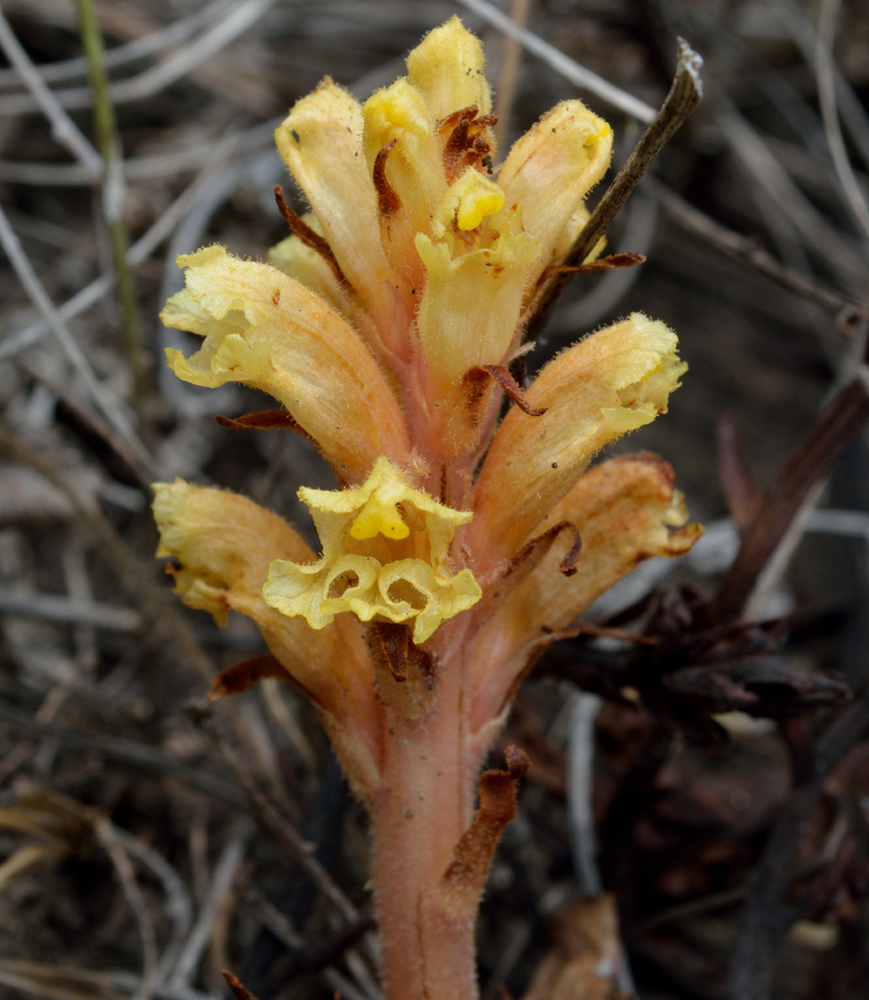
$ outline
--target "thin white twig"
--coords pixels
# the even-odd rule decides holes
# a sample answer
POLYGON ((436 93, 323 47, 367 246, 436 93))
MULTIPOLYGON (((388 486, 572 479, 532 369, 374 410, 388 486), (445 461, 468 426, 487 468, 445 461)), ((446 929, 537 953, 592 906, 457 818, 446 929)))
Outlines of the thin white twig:
MULTIPOLYGON (((232 4, 233 0, 214 0, 211 4, 184 18, 179 19, 169 25, 126 43, 114 47, 106 51, 104 61, 107 68, 113 68, 141 59, 161 50, 181 43, 197 31, 219 17, 232 4)), ((42 79, 47 83, 58 82, 86 76, 89 68, 88 61, 84 55, 74 58, 34 67, 42 79)), ((21 85, 21 74, 14 68, 0 70, 0 87, 21 85)))
POLYGON ((29 296, 55 334, 65 354, 84 382, 93 400, 140 461, 147 465, 151 465, 152 457, 133 429, 116 396, 99 381, 83 352, 69 331, 44 288, 22 247, 4 212, 0 209, 0 243, 29 296))
MULTIPOLYGON (((172 232, 223 164, 227 156, 243 136, 230 135, 215 149, 213 159, 161 216, 129 249, 126 260, 132 265, 137 265, 147 259, 172 232)), ((63 323, 73 319, 101 300, 114 286, 114 275, 106 272, 78 292, 56 310, 57 316, 63 323)), ((46 317, 9 336, 0 343, 0 362, 35 344, 53 327, 46 317)))
MULTIPOLYGON (((150 97, 185 76, 226 47, 251 26, 274 4, 277 0, 242 0, 220 21, 183 49, 137 76, 111 84, 108 91, 112 104, 116 105, 150 97)), ((78 109, 90 106, 92 102, 92 91, 83 87, 55 91, 54 96, 59 105, 67 109, 78 109)), ((11 95, 0 100, 0 116, 29 113, 36 109, 29 95, 11 95)))
POLYGON ((79 600, 62 595, 39 593, 24 593, 0 586, 0 613, 41 619, 47 621, 70 623, 120 632, 140 632, 144 626, 142 616, 135 610, 88 601, 79 600))
MULTIPOLYGON (((142 981, 140 976, 126 971, 99 972, 67 966, 53 966, 11 959, 0 959, 0 983, 16 990, 48 1000, 69 1000, 87 995, 110 995, 114 987, 129 994, 138 994, 141 990, 142 981)), ((154 995, 157 1000, 213 1000, 212 996, 189 987, 175 987, 163 986, 155 989, 154 995)))
POLYGON ((164 950, 157 967, 154 988, 156 993, 163 985, 169 973, 176 963, 192 921, 192 903, 184 882, 176 870, 164 856, 144 841, 121 829, 116 828, 115 833, 128 852, 153 873, 163 886, 166 896, 165 910, 173 925, 173 930, 171 938, 164 950))
POLYGON ((719 118, 719 126, 733 153, 763 189, 768 197, 797 230, 806 248, 825 255, 827 259, 835 260, 843 276, 851 285, 859 287, 865 282, 866 261, 820 213, 791 179, 759 134, 739 113, 734 107, 730 106, 719 118))
MULTIPOLYGON (((834 64, 833 69, 834 80, 842 119, 855 148, 860 154, 865 163, 869 166, 869 115, 846 77, 834 64)), ((801 50, 809 64, 814 60, 817 32, 801 6, 793 0, 778 0, 777 4, 770 5, 782 25, 801 50)))
POLYGON ((571 844, 576 878, 583 896, 596 897, 604 890, 597 861, 596 841, 593 818, 592 795, 594 751, 594 723, 602 703, 600 696, 591 693, 577 692, 573 697, 568 743, 567 798, 571 837, 571 844))
POLYGON ((567 56, 535 34, 517 25, 505 14, 486 0, 457 0, 461 5, 477 14, 508 37, 513 39, 579 88, 587 90, 613 106, 645 123, 653 121, 657 114, 656 109, 617 87, 567 56))
POLYGON ((169 986, 188 986, 192 981, 202 954, 209 941, 213 927, 232 888, 237 873, 244 859, 251 833, 251 825, 246 818, 238 822, 230 833, 215 867, 205 902, 180 954, 168 981, 169 986))
POLYGON ((142 944, 143 958, 143 967, 141 985, 135 1000, 148 1000, 152 997, 156 980, 157 950, 155 930, 144 898, 137 881, 132 863, 111 822, 104 816, 98 815, 94 822, 94 831, 100 842, 107 852, 120 881, 123 893, 138 925, 142 944))
POLYGON ((68 149, 87 171, 94 182, 100 181, 103 173, 103 162, 97 151, 81 132, 61 105, 54 93, 47 86, 29 58, 0 10, 0 46, 11 64, 17 69, 32 95, 38 109, 42 110, 49 120, 54 138, 68 149))
MULTIPOLYGON (((128 181, 145 180, 168 177, 175 173, 200 169, 213 159, 219 141, 169 150, 163 153, 125 158, 123 162, 124 174, 128 181)), ((0 161, 0 181, 30 185, 61 186, 78 187, 91 185, 92 181, 84 169, 77 165, 56 164, 20 161, 0 161)), ((266 130, 263 126, 250 130, 251 136, 250 142, 254 146, 266 130)), ((269 123, 268 136, 271 140, 275 126, 269 123)))
POLYGON ((815 68, 821 113, 828 144, 838 178, 850 207, 865 236, 869 239, 869 207, 851 165, 841 128, 836 98, 835 67, 832 51, 836 30, 836 23, 840 7, 840 0, 822 0, 815 51, 815 68))
POLYGON ((811 515, 821 498, 827 485, 825 479, 816 483, 810 490, 779 543, 756 580, 754 587, 741 612, 741 618, 747 621, 754 621, 762 618, 773 594, 777 591, 794 553, 807 529, 811 515))

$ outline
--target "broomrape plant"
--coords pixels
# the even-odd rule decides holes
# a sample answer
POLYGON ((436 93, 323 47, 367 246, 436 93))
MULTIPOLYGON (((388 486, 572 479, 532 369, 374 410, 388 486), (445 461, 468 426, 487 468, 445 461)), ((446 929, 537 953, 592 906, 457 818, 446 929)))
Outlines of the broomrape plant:
POLYGON ((242 496, 183 482, 156 484, 155 516, 161 533, 160 556, 173 556, 176 590, 189 606, 210 611, 221 624, 233 610, 252 617, 283 671, 316 705, 351 784, 370 814, 373 882, 381 942, 383 986, 389 1000, 460 1000, 477 996, 473 939, 476 912, 497 840, 514 813, 515 784, 529 763, 521 751, 509 748, 506 771, 478 772, 518 687, 539 654, 601 594, 648 556, 680 556, 696 539, 667 463, 649 454, 618 457, 587 468, 601 447, 661 414, 686 367, 678 358, 676 335, 639 313, 588 337, 548 363, 524 392, 510 371, 524 352, 522 333, 535 294, 564 258, 589 216, 583 201, 610 163, 612 131, 576 99, 559 104, 518 141, 495 173, 490 94, 480 42, 454 18, 425 37, 407 59, 408 74, 361 105, 329 79, 297 103, 275 134, 280 153, 312 209, 301 219, 278 197, 293 234, 270 251, 269 264, 239 259, 217 245, 180 258, 187 285, 164 306, 162 322, 205 338, 191 358, 167 350, 169 364, 180 378, 203 387, 239 382, 271 394, 283 407, 249 419, 250 426, 292 426, 314 442, 335 471, 339 490, 301 489, 321 540, 320 558, 283 519, 242 496), (513 404, 499 424, 505 392, 513 404))

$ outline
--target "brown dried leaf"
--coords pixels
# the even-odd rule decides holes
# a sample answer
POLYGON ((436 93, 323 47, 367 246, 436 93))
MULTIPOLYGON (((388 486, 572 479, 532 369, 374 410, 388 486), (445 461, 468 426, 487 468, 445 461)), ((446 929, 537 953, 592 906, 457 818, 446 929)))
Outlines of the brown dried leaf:
POLYGON ((308 436, 288 411, 280 409, 271 409, 243 415, 237 418, 229 418, 218 414, 214 416, 214 421, 224 428, 236 430, 258 430, 281 429, 292 430, 308 438, 308 436))
POLYGON ((620 959, 620 946, 617 915, 614 897, 609 893, 593 899, 585 899, 571 905, 555 918, 552 928, 553 947, 538 968, 530 987, 523 1000, 613 1000, 616 994, 615 978, 620 959))
POLYGON ((275 185, 273 189, 277 205, 291 231, 304 245, 318 253, 329 266, 338 282, 343 284, 346 280, 342 271, 327 240, 312 229, 292 210, 286 201, 281 185, 275 185))
POLYGON ((378 151, 373 170, 373 180, 378 196, 378 210, 382 218, 388 218, 395 214, 402 206, 401 198, 390 183, 386 175, 386 164, 389 154, 397 144, 397 138, 393 140, 378 151))

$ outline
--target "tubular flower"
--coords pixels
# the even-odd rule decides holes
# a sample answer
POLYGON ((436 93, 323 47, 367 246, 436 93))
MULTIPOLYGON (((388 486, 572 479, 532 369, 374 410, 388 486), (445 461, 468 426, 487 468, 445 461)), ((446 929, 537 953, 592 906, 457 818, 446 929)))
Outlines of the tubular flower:
POLYGON ((475 816, 474 776, 530 662, 603 592, 644 558, 686 553, 696 538, 667 463, 646 454, 590 463, 608 443, 663 414, 687 366, 678 358, 676 334, 639 312, 586 338, 545 365, 526 390, 514 379, 524 326, 589 218, 584 199, 610 166, 612 129, 576 99, 560 103, 515 144, 497 169, 491 97, 480 42, 455 18, 428 34, 407 59, 407 75, 361 104, 329 79, 297 103, 276 132, 277 148, 310 208, 300 216, 275 192, 291 232, 261 264, 214 246, 180 258, 186 286, 165 305, 162 322, 204 338, 192 356, 169 350, 167 360, 179 378, 206 387, 238 382, 272 395, 282 408, 242 417, 236 427, 289 427, 312 439, 336 473, 340 490, 300 489, 320 538, 319 556, 279 517, 225 491, 178 482, 156 486, 155 516, 181 598, 224 623, 230 610, 252 617, 281 668, 317 705, 351 783, 370 811, 374 874, 386 1000, 468 1000, 476 995, 472 944, 476 906, 498 836, 512 815, 512 788, 528 763, 517 750, 508 756, 508 771, 483 774, 475 816), (498 426, 504 395, 514 404, 498 426))

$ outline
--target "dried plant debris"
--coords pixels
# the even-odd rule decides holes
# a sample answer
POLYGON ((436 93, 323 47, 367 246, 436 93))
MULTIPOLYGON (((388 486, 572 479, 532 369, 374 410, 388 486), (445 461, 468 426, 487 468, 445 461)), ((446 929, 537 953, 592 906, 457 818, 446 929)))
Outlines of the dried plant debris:
MULTIPOLYGON (((513 4, 234 0, 95 2, 109 86, 95 97, 74 4, 8 0, 0 17, 0 243, 7 261, 0 283, 0 993, 49 1000, 204 1000, 217 997, 376 1000, 380 995, 365 823, 333 760, 315 711, 297 689, 324 691, 316 644, 298 645, 295 685, 237 609, 257 597, 250 574, 277 558, 304 567, 321 552, 298 487, 334 492, 337 484, 289 404, 277 410, 254 388, 225 386, 208 396, 166 369, 163 348, 192 354, 186 333, 158 328, 157 312, 180 287, 175 258, 216 242, 245 262, 303 265, 338 312, 360 319, 343 270, 272 149, 273 131, 290 107, 329 73, 360 100, 394 80, 419 37, 457 12, 482 39, 496 92, 504 150, 558 101, 579 98, 614 127, 614 160, 555 266, 541 269, 523 315, 528 339, 509 360, 459 371, 455 389, 471 435, 493 400, 503 399, 510 454, 571 429, 534 376, 581 335, 642 311, 678 331, 690 372, 664 419, 634 432, 592 467, 607 502, 575 519, 568 496, 533 538, 511 521, 476 613, 508 628, 519 599, 541 625, 591 586, 585 567, 618 551, 631 558, 694 551, 671 562, 649 557, 608 598, 536 635, 491 691, 491 715, 516 696, 481 780, 476 817, 430 905, 455 922, 470 919, 461 886, 487 884, 477 926, 481 998, 653 997, 657 1000, 861 1000, 866 994, 869 874, 869 614, 867 415, 869 92, 866 7, 855 0, 704 5, 671 0, 513 4), (178 605, 155 563, 150 484, 180 477, 237 505, 250 543, 243 563, 203 525, 196 582, 173 560, 174 581, 227 621, 225 629, 178 605), (299 530, 279 553, 266 544, 271 511, 299 530), (704 537, 666 521, 681 506, 676 481, 704 537), (695 51, 705 59, 703 102, 687 117, 698 96, 695 51), (640 493, 654 525, 630 515, 640 493), (142 355, 125 339, 137 317, 142 355), (109 101, 115 129, 94 122, 109 101), (547 587, 527 586, 544 563, 547 587)), ((375 663, 384 684, 413 696, 438 670, 398 624, 384 621, 346 655, 375 663)), ((446 168, 457 178, 470 162, 494 178, 505 156, 490 144, 491 108, 467 106, 440 121, 446 168)), ((372 156, 379 224, 403 239, 402 150, 385 140, 372 156)), ((379 361, 345 354, 322 326, 337 368, 386 384, 379 361)), ((380 415, 392 397, 388 387, 365 411, 397 452, 380 415)))

